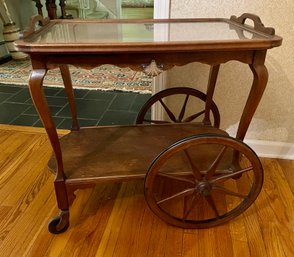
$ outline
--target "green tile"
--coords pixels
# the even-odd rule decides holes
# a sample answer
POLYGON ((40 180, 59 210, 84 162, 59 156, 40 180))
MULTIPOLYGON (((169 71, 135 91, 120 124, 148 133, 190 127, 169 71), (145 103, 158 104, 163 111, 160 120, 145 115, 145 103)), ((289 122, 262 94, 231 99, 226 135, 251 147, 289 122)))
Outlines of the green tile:
MULTIPOLYGON (((53 117, 53 120, 56 128, 63 122, 64 118, 57 117, 53 117)), ((43 127, 43 125, 41 121, 42 120, 39 120, 32 126, 37 127, 43 127)))
POLYGON ((23 89, 19 92, 15 94, 11 97, 8 100, 7 98, 7 102, 24 103, 31 99, 31 97, 28 89, 26 88, 23 89))
POLYGON ((60 116, 58 114, 62 109, 64 107, 53 106, 49 106, 50 111, 52 116, 58 116, 56 117, 60 116))
POLYGON ((39 119, 39 117, 37 116, 25 115, 21 115, 19 116, 10 123, 10 124, 17 125, 27 126, 31 126, 36 123, 39 119))
MULTIPOLYGON (((87 119, 99 119, 106 110, 109 104, 105 101, 88 100, 84 99, 76 99, 76 103, 77 109, 78 118, 87 119)), ((71 117, 70 111, 68 106, 67 104, 58 114, 58 116, 65 117, 71 117)))
POLYGON ((9 103, 3 102, 5 103, 0 104, 0 123, 3 123, 8 124, 18 116, 24 112, 24 111, 30 107, 30 105, 14 103, 9 103))
POLYGON ((117 93, 116 96, 110 106, 109 109, 114 110, 129 110, 136 96, 136 94, 134 93, 117 93))
POLYGON ((43 127, 43 125, 41 121, 42 120, 38 120, 37 122, 32 125, 35 127, 43 127))
MULTIPOLYGON (((50 112, 51 110, 51 115, 54 116, 58 116, 56 115, 62 108, 63 107, 53 106, 49 106, 50 112)), ((25 111, 24 114, 29 115, 38 115, 38 114, 33 104, 32 106, 25 111)))
POLYGON ((130 109, 132 111, 139 112, 144 104, 146 103, 151 96, 151 94, 137 94, 135 99, 134 100, 130 109))
POLYGON ((102 118, 99 122, 99 125, 123 125, 134 124, 137 114, 133 112, 121 111, 114 111, 110 110, 105 113, 102 118))
POLYGON ((7 93, 11 93, 13 94, 21 91, 24 87, 18 86, 6 85, 0 84, 0 92, 7 93))
POLYGON ((59 92, 63 90, 63 88, 57 88, 51 87, 53 88, 49 87, 44 87, 44 91, 46 96, 56 96, 59 92))
POLYGON ((66 97, 62 97, 50 96, 46 96, 46 99, 49 106, 57 106, 61 107, 65 106, 68 102, 66 97))
MULTIPOLYGON (((88 94, 89 90, 83 89, 74 89, 74 93, 75 99, 79 99, 84 98, 84 96, 88 94)), ((67 97, 65 90, 66 89, 62 89, 56 96, 63 97, 67 97)))
MULTIPOLYGON (((96 126, 97 122, 98 122, 98 120, 88 119, 78 119, 79 126, 82 127, 96 126)), ((68 118, 65 118, 64 121, 59 124, 58 128, 65 129, 71 129, 72 120, 68 118)))
POLYGON ((12 96, 14 94, 5 93, 1 93, 0 91, 0 103, 2 103, 12 96))
POLYGON ((29 115, 38 115, 38 114, 34 106, 33 105, 29 107, 24 113, 24 114, 29 115))
POLYGON ((97 90, 93 90, 89 91, 87 95, 83 98, 85 99, 98 100, 103 100, 110 101, 116 96, 116 92, 110 91, 112 92, 98 91, 100 90, 95 91, 97 90))

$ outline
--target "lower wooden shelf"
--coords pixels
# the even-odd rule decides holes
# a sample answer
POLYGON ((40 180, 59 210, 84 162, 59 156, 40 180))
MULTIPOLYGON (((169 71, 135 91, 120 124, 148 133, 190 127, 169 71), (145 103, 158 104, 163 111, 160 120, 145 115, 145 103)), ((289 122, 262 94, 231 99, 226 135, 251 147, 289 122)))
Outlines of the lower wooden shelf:
MULTIPOLYGON (((144 178, 152 161, 166 148, 172 144, 183 138, 197 134, 211 133, 223 135, 227 135, 226 131, 211 127, 205 127, 195 124, 165 124, 163 125, 142 125, 82 128, 78 131, 73 131, 60 139, 60 142, 62 150, 64 169, 67 180, 65 182, 70 184, 89 183, 95 183, 111 181, 114 182, 144 178)), ((54 154, 47 165, 55 174, 56 170, 56 162, 54 154)), ((177 167, 185 168, 185 161, 181 161, 177 167)))

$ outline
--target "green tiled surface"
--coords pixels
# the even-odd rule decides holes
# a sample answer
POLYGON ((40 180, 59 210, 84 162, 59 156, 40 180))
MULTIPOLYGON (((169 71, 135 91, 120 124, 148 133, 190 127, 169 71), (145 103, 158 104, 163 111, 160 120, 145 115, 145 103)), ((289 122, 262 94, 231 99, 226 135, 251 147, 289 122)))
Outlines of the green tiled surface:
POLYGON ((129 110, 136 96, 133 94, 131 95, 127 93, 120 93, 122 94, 117 94, 114 98, 109 108, 109 109, 114 110, 129 110))
MULTIPOLYGON (((136 118, 138 112, 143 104, 147 101, 150 96, 149 94, 141 94, 129 92, 109 91, 97 91, 81 89, 75 89, 74 92, 78 113, 78 118, 80 126, 110 125, 117 124, 133 124, 136 118)), ((42 127, 42 124, 34 107, 31 100, 28 88, 23 86, 16 86, 0 84, 0 123, 17 125, 42 127)), ((71 125, 71 116, 65 92, 63 88, 50 88, 46 87, 44 90, 55 124, 57 128, 70 129, 71 125)))
POLYGON ((29 105, 17 103, 16 103, 5 102, 0 105, 1 106, 0 116, 0 123, 9 123, 24 112, 24 111, 30 107, 29 105))

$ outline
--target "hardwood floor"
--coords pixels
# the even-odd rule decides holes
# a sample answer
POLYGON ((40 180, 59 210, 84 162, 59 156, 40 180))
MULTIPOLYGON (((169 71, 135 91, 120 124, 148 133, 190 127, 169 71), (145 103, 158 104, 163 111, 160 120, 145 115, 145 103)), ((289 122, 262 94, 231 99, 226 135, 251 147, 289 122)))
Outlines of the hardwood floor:
MULTIPOLYGON (((58 213, 55 203, 55 197, 53 189, 53 175, 47 171, 47 162, 51 154, 51 149, 46 135, 42 129, 1 125, 0 130, 0 257, 41 256, 51 257, 66 256, 120 256, 139 256, 191 256, 228 257, 232 256, 277 257, 285 256, 289 257, 294 256, 294 161, 271 159, 262 159, 265 170, 265 180, 262 192, 255 203, 243 214, 234 220, 224 225, 209 229, 201 230, 185 230, 166 225, 151 212, 145 202, 143 194, 143 181, 138 181, 119 184, 102 184, 98 187, 78 191, 77 197, 70 211, 71 216, 70 220, 71 224, 67 232, 59 235, 52 235, 47 230, 48 220, 58 213)), ((68 131, 60 131, 61 135, 68 131)))

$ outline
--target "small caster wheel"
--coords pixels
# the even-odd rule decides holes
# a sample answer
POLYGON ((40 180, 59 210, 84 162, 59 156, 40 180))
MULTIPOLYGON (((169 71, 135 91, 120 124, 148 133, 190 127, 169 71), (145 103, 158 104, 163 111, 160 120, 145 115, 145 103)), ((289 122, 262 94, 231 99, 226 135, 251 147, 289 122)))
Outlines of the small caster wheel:
MULTIPOLYGON (((186 87, 178 87, 174 88, 169 88, 161 91, 152 96, 143 106, 140 111, 138 115, 136 120, 136 124, 153 124, 176 123, 199 122, 203 123, 203 119, 205 114, 205 109, 206 95, 200 91, 192 88, 186 87), (156 106, 162 106, 164 116, 163 120, 151 119, 150 117, 151 109, 156 106), (174 104, 176 102, 180 107, 178 110, 169 105, 170 103, 174 104), (191 109, 193 109, 192 113, 187 112, 191 109)), ((211 124, 214 127, 218 128, 220 125, 220 116, 218 108, 216 104, 212 102, 210 110, 210 115, 212 119, 211 124)))
POLYGON ((68 221, 64 222, 63 226, 60 228, 58 228, 58 226, 61 222, 62 220, 61 216, 57 216, 55 217, 49 222, 48 227, 49 232, 53 234, 60 234, 64 232, 68 229, 69 225, 69 222, 68 221))

